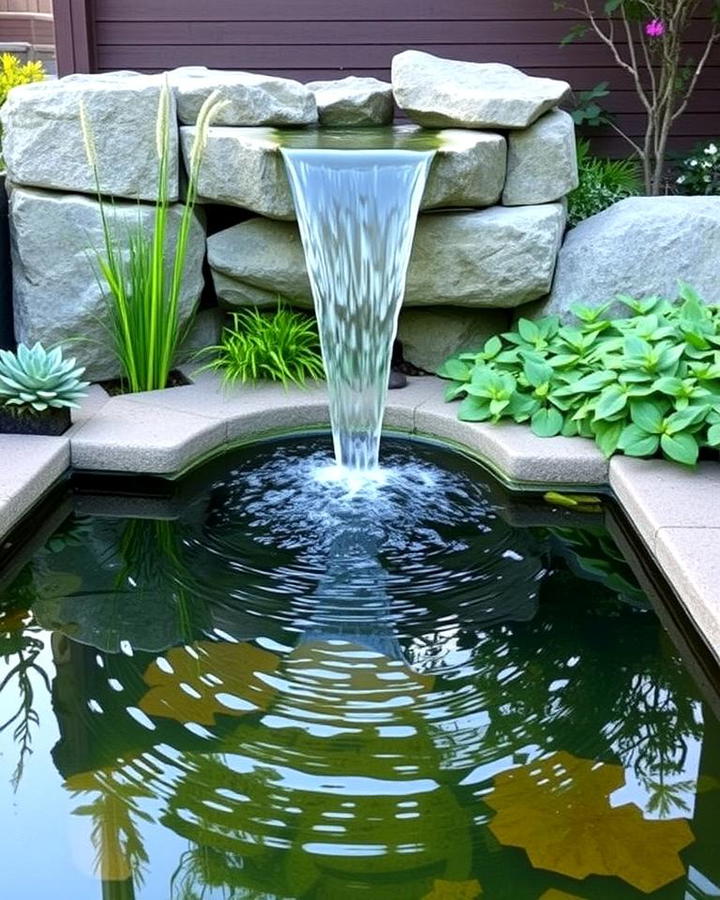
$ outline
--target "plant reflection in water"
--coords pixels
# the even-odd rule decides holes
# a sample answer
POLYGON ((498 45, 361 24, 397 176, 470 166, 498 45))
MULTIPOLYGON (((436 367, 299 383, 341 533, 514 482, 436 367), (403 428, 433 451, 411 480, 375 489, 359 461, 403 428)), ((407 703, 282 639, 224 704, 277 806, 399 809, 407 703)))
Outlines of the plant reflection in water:
MULTIPOLYGON (((363 503, 353 499, 354 528, 340 527, 344 500, 310 481, 305 461, 327 458, 311 443, 242 451, 230 475, 215 476, 183 500, 174 519, 92 517, 83 543, 39 550, 4 595, 6 636, 13 621, 52 652, 56 669, 51 698, 61 735, 52 755, 78 819, 88 819, 98 878, 119 897, 227 900, 238 898, 488 898, 518 900, 568 895, 590 900, 709 897, 720 880, 717 822, 720 811, 720 729, 625 563, 613 560, 597 515, 584 527, 559 527, 537 505, 519 509, 478 481, 476 467, 448 453, 417 448, 410 509, 401 480, 381 489, 386 518, 363 521, 363 503), (573 827, 560 838, 538 821, 544 810, 560 810, 573 827)), ((0 696, 2 708, 20 695, 9 681, 0 696)), ((62 831, 62 810, 47 809, 62 831)), ((77 900, 98 896, 85 886, 77 900)))

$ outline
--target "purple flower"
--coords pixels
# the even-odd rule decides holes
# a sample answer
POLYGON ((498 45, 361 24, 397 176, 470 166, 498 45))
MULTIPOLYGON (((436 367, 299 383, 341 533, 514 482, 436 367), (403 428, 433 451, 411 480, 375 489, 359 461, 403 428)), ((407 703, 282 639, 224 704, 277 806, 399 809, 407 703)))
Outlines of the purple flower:
POLYGON ((646 35, 653 38, 662 37, 666 31, 666 25, 661 19, 653 19, 645 25, 645 31, 646 35))

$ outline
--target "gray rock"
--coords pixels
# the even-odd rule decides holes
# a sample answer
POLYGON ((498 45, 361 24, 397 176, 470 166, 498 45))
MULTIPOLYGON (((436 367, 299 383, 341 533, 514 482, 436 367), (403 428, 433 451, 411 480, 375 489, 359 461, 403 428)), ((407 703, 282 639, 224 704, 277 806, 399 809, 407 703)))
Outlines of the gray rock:
POLYGON ((184 366, 186 372, 191 375, 194 370, 202 366, 203 361, 198 355, 207 348, 218 344, 227 315, 224 311, 216 307, 200 309, 195 317, 177 354, 177 364, 184 366))
POLYGON ((271 125, 276 126, 313 124, 317 122, 317 111, 314 94, 304 85, 294 80, 248 72, 213 70, 202 67, 184 67, 172 71, 167 75, 177 97, 178 113, 181 124, 195 125, 200 108, 207 97, 216 89, 219 94, 219 99, 228 103, 214 119, 216 125, 235 126, 271 125))
POLYGON ((507 330, 509 323, 509 315, 505 310, 485 309, 465 309, 454 307, 436 307, 432 308, 406 308, 401 311, 398 328, 398 338, 402 341, 404 359, 421 368, 434 373, 445 360, 452 354, 466 350, 472 351, 481 349, 488 338, 507 330))
MULTIPOLYGON (((198 189, 201 200, 239 206, 271 218, 290 220, 295 218, 294 205, 277 134, 270 128, 243 128, 211 127, 199 175, 198 189)), ((467 130, 450 129, 436 132, 440 145, 433 163, 421 208, 476 207, 490 206, 499 200, 505 179, 506 155, 506 141, 501 135, 467 130)), ((394 126, 387 134, 400 142, 412 139, 420 130, 416 125, 394 126)), ((182 149, 187 163, 196 129, 192 125, 180 128, 182 149)), ((317 133, 320 141, 324 132, 317 133)))
POLYGON ((503 194, 503 204, 510 206, 528 205, 555 201, 571 192, 579 184, 574 122, 569 114, 560 110, 554 110, 541 118, 526 130, 510 132, 508 140, 508 155, 507 178, 503 194))
MULTIPOLYGON (((568 233, 559 256, 556 275, 551 294, 541 311, 571 319, 570 307, 574 304, 599 305, 621 293, 641 298, 657 294, 673 299, 677 294, 678 281, 683 280, 693 285, 709 304, 720 304, 720 281, 718 277, 718 251, 720 247, 720 197, 631 197, 582 222, 568 233)), ((625 315, 628 311, 618 304, 613 311, 625 315)))
POLYGON ((306 87, 314 93, 318 109, 320 125, 331 126, 379 126, 391 124, 393 117, 394 104, 391 84, 375 78, 350 76, 343 79, 328 81, 316 81, 307 83, 306 87))
MULTIPOLYGON (((160 76, 137 75, 132 72, 96 76, 79 75, 22 86, 11 91, 0 115, 3 127, 3 150, 9 178, 17 184, 74 192, 95 194, 96 188, 93 172, 87 158, 80 120, 80 105, 83 100, 94 137, 100 182, 103 193, 117 197, 147 200, 156 199, 158 192, 158 163, 156 147, 156 127, 158 107, 163 80, 160 76)), ((178 144, 175 101, 170 95, 170 152, 169 193, 172 200, 178 197, 178 144)))
MULTIPOLYGON (((441 143, 433 162, 421 205, 422 209, 462 207, 479 208, 492 206, 500 199, 506 173, 507 144, 505 138, 497 134, 457 129, 446 129, 437 132, 441 143)), ((422 130, 414 126, 399 126, 400 130, 416 133, 422 130)))
POLYGON ((407 50, 395 56, 392 62, 392 82, 396 103, 409 118, 421 125, 432 127, 500 128, 505 129, 527 128, 544 113, 558 105, 570 92, 569 84, 554 79, 531 77, 510 66, 496 63, 477 63, 443 59, 421 51, 407 50))
MULTIPOLYGON (((28 343, 40 341, 47 346, 62 343, 88 368, 87 374, 93 381, 118 377, 121 371, 112 349, 112 340, 108 329, 109 313, 108 301, 98 281, 95 252, 104 248, 98 202, 80 195, 63 195, 32 189, 14 187, 10 193, 10 208, 15 328, 16 340, 28 343)), ((199 298, 203 288, 202 266, 204 257, 205 231, 201 217, 197 216, 191 227, 180 304, 183 322, 199 298)), ((121 235, 139 224, 150 233, 154 216, 154 206, 116 201, 114 213, 117 230, 121 235)), ((178 205, 170 208, 167 245, 174 248, 182 207, 178 205)))
MULTIPOLYGON (((210 130, 198 177, 198 193, 201 201, 239 206, 268 217, 280 219, 294 219, 295 213, 289 182, 277 140, 271 128, 237 128, 212 126, 210 130)), ((180 130, 182 150, 187 166, 196 130, 195 126, 182 126, 180 130)))
MULTIPOLYGON (((420 216, 408 273, 405 304, 409 306, 447 305, 470 307, 513 307, 545 295, 549 290, 565 222, 564 209, 560 203, 516 208, 494 207, 481 211, 436 212, 420 216)), ((255 218, 208 238, 208 256, 219 300, 223 306, 274 305, 278 294, 301 306, 312 306, 311 292, 298 230, 295 224, 255 218)))

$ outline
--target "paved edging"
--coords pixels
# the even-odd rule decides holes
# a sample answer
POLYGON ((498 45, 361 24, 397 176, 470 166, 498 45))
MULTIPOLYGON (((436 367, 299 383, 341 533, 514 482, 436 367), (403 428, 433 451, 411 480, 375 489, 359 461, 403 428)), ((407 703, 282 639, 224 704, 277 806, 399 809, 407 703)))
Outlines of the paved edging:
MULTIPOLYGON (((389 392, 384 427, 439 439, 465 448, 511 485, 526 488, 610 487, 719 660, 720 655, 720 464, 705 462, 692 471, 664 461, 614 457, 609 465, 592 442, 578 438, 537 438, 526 427, 513 424, 491 425, 459 422, 456 405, 443 402, 441 380, 429 377, 412 379, 406 389, 389 392)), ((304 390, 263 384, 225 390, 216 376, 204 372, 190 385, 165 390, 110 398, 96 385, 69 432, 60 438, 0 435, 0 538, 6 534, 68 468, 96 471, 174 475, 206 456, 241 441, 275 431, 328 425, 328 410, 324 385, 313 385, 304 390)))

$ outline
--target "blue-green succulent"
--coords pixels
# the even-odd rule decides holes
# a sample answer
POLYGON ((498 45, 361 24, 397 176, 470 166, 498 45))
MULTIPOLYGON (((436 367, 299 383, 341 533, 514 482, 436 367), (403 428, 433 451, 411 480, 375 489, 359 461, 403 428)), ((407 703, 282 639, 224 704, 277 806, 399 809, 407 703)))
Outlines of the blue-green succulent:
POLYGON ((51 408, 78 408, 79 400, 84 397, 89 383, 79 380, 86 368, 76 366, 75 358, 64 360, 60 346, 47 352, 38 341, 31 349, 21 342, 15 352, 0 349, 0 400, 5 406, 16 407, 19 411, 33 411, 40 413, 51 408))

